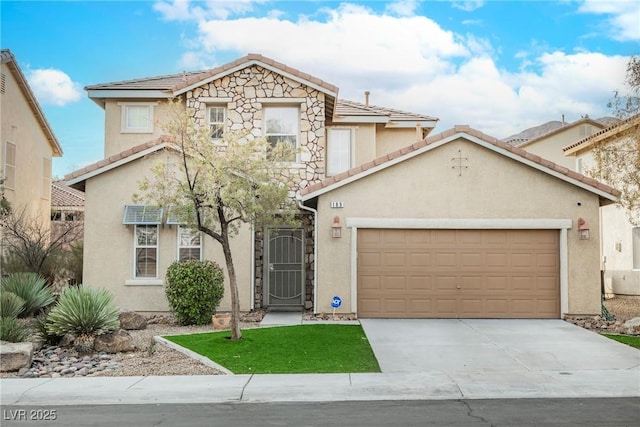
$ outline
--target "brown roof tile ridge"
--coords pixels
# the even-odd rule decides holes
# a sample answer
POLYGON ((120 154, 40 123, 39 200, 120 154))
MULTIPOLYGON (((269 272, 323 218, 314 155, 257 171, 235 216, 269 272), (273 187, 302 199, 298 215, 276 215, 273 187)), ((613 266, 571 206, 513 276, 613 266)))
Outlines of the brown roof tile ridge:
POLYGON ((172 142, 167 140, 167 136, 161 136, 158 138, 138 145, 112 155, 107 158, 98 161, 85 167, 65 175, 64 180, 67 181, 94 171, 108 165, 124 159, 132 155, 166 142, 172 142))
POLYGON ((182 84, 175 85, 171 90, 176 91, 182 89, 207 78, 249 62, 256 61, 261 62, 278 69, 318 85, 330 91, 335 92, 339 91, 337 87, 323 80, 301 71, 297 69, 259 54, 250 53, 231 62, 202 72, 201 74, 195 75, 182 84))
POLYGON ((71 197, 80 199, 83 201, 85 200, 85 196, 84 192, 75 189, 68 186, 62 181, 53 181, 52 186, 57 190, 65 193, 71 197))

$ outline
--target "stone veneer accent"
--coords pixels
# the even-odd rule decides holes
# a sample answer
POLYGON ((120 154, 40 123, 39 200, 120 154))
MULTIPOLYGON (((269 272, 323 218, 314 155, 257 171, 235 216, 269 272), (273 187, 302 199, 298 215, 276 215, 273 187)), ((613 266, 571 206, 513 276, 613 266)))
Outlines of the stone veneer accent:
POLYGON ((257 65, 253 65, 189 91, 186 94, 187 107, 193 108, 195 120, 207 127, 207 107, 221 105, 227 108, 227 131, 243 131, 248 133, 247 137, 263 137, 263 107, 270 106, 269 99, 277 101, 270 105, 292 105, 300 107, 299 140, 299 163, 292 163, 289 169, 289 177, 292 190, 301 189, 321 181, 325 175, 325 100, 324 93, 257 65), (287 98, 293 99, 291 103, 286 102, 287 98), (216 98, 222 100, 217 103, 216 98))
MULTIPOLYGON (((226 131, 246 132, 248 138, 263 137, 263 108, 270 105, 277 106, 298 106, 300 110, 298 158, 299 162, 291 164, 288 170, 288 178, 292 192, 320 182, 325 178, 325 97, 324 93, 257 65, 253 65, 194 89, 186 93, 187 108, 193 108, 193 118, 203 126, 208 126, 207 108, 211 106, 225 106, 227 111, 226 120, 226 131), (270 98, 277 102, 270 103, 270 98), (291 99, 291 103, 287 102, 287 98, 291 99)), ((314 270, 313 253, 314 232, 312 216, 305 212, 300 214, 305 238, 305 294, 304 309, 313 309, 314 270)), ((255 230, 255 285, 254 302, 256 310, 264 306, 264 267, 263 230, 255 230)))

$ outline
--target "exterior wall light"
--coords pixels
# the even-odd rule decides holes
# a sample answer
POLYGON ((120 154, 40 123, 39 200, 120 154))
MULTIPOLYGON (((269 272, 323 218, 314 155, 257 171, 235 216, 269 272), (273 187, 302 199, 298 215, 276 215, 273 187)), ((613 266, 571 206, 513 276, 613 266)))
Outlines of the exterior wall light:
POLYGON ((589 240, 590 238, 590 230, 586 222, 582 217, 578 218, 578 226, 579 236, 581 240, 589 240))
POLYGON ((342 226, 341 228, 340 218, 336 215, 333 220, 333 222, 331 226, 331 234, 332 238, 342 238, 341 234, 342 226))

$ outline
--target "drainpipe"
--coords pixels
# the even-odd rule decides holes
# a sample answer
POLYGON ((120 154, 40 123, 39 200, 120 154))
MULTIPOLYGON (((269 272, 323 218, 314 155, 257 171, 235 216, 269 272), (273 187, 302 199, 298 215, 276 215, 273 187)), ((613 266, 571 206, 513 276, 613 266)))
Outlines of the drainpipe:
POLYGON ((318 296, 317 289, 318 267, 317 258, 318 232, 318 214, 317 210, 303 205, 300 194, 296 194, 296 200, 299 208, 312 213, 314 218, 314 239, 313 258, 314 270, 313 287, 314 291, 313 308, 313 313, 316 314, 318 313, 317 308, 317 300, 318 296))
POLYGON ((252 221, 251 226, 251 245, 250 268, 250 309, 252 312, 255 308, 255 274, 256 276, 255 267, 255 225, 252 221))

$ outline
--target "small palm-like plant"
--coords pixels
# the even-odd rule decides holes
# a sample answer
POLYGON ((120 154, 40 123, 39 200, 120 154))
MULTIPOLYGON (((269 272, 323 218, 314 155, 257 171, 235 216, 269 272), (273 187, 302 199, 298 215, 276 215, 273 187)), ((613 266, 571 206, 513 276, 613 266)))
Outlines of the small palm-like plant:
POLYGON ((21 313, 19 313, 19 317, 28 317, 34 314, 43 308, 55 302, 55 298, 52 292, 47 286, 44 278, 34 273, 14 273, 2 279, 1 284, 2 290, 14 293, 24 300, 24 306, 21 313))
POLYGON ((28 328, 14 317, 8 317, 4 318, 0 318, 0 341, 14 342, 13 343, 26 341, 30 334, 30 332, 28 328))
POLYGON ((23 310, 25 302, 21 297, 12 292, 0 290, 0 318, 16 318, 23 310))
POLYGON ((65 289, 59 297, 57 304, 52 308, 47 317, 47 332, 58 335, 71 334, 76 336, 76 340, 88 346, 89 342, 93 343, 92 338, 112 331, 119 328, 119 311, 113 304, 111 295, 106 289, 96 289, 83 285, 65 289))

